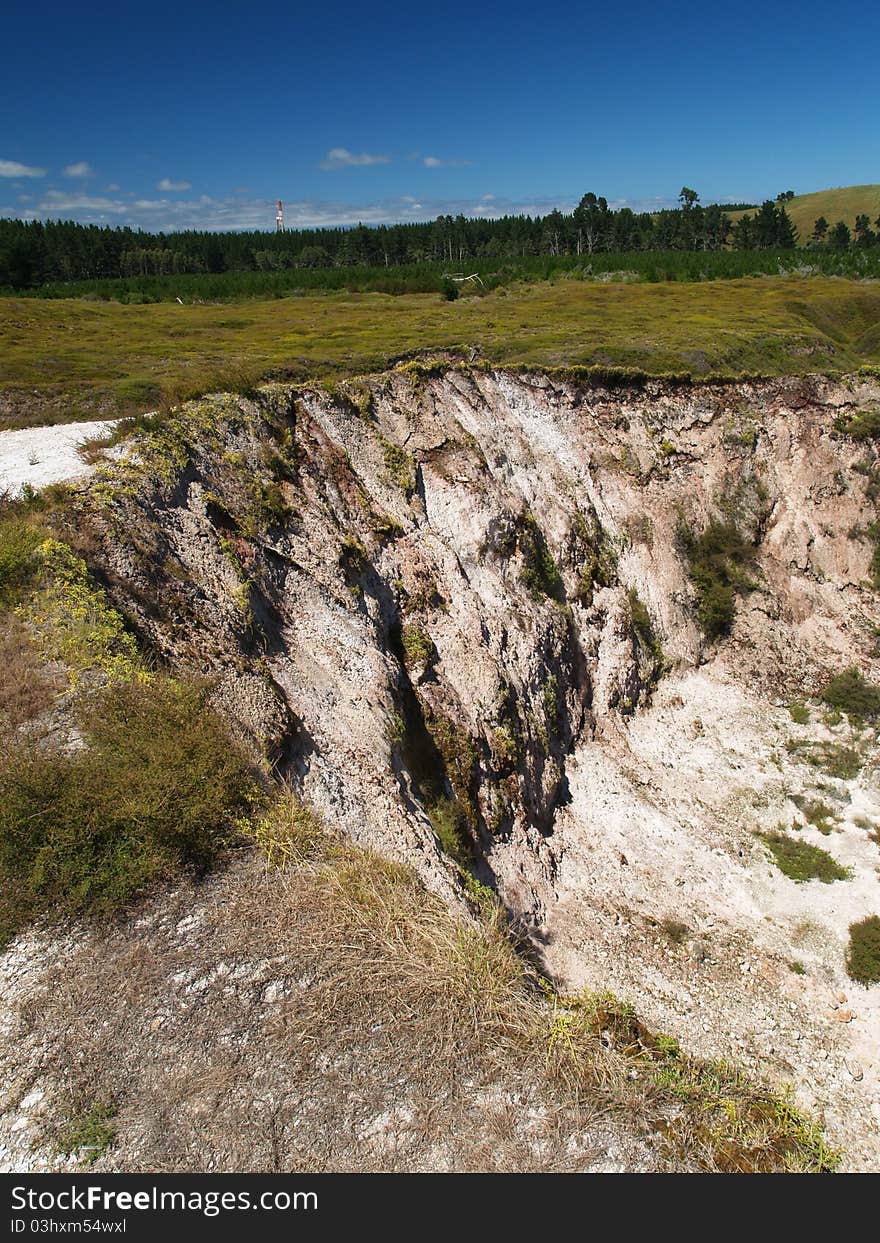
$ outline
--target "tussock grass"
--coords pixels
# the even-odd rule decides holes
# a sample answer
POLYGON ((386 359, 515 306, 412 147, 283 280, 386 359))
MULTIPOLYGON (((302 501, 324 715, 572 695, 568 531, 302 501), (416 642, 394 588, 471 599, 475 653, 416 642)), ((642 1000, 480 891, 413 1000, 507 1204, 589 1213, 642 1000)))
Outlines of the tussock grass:
POLYGON ((849 926, 850 937, 847 958, 847 971, 851 978, 865 985, 880 983, 880 916, 870 916, 849 926))

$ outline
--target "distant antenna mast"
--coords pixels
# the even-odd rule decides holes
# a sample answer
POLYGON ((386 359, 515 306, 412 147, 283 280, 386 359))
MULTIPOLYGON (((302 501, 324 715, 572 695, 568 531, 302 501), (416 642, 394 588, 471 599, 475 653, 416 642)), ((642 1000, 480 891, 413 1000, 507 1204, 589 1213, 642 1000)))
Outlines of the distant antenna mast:
POLYGON ((276 225, 276 231, 280 233, 284 233, 283 207, 282 200, 277 200, 276 225))

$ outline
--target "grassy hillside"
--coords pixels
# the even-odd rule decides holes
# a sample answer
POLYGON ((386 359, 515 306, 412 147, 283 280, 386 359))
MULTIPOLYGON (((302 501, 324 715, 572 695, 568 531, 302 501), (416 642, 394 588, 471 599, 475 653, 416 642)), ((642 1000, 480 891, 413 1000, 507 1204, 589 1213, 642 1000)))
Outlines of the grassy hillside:
POLYGON ((691 284, 558 282, 500 288, 486 297, 444 302, 434 295, 331 294, 256 301, 240 306, 157 304, 139 306, 64 300, 0 299, 0 428, 130 413, 218 388, 239 388, 270 373, 331 375, 378 369, 411 352, 433 349, 475 350, 491 362, 548 366, 603 364, 642 368, 653 373, 672 371, 779 374, 851 369, 880 362, 880 283, 841 280, 771 277, 691 284))
MULTIPOLYGON (((880 216, 880 183, 829 189, 796 196, 784 206, 798 231, 798 242, 802 246, 808 243, 816 219, 823 215, 831 226, 842 219, 852 230, 856 215, 864 213, 868 215, 872 223, 880 216)), ((733 212, 730 217, 735 220, 747 213, 733 212)))

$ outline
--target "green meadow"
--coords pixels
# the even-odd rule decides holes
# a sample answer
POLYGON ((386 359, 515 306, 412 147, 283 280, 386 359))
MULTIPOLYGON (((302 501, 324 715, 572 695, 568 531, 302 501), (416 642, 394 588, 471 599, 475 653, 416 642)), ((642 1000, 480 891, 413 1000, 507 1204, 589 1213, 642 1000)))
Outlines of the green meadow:
POLYGON ((664 373, 773 375, 849 371, 880 364, 880 281, 788 276, 700 282, 651 283, 559 281, 503 286, 486 295, 446 302, 435 294, 324 293, 231 304, 158 303, 138 305, 67 299, 0 298, 0 427, 133 414, 219 388, 239 389, 264 378, 330 377, 379 369, 407 356, 433 350, 473 353, 491 363, 545 367, 608 365, 664 373))

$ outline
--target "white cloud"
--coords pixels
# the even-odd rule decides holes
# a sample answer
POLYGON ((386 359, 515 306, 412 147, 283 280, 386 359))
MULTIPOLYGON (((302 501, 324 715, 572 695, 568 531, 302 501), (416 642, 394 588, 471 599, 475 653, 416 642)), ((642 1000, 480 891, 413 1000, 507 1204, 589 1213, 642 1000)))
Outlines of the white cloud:
MULTIPOLYGON (((18 207, 0 207, 0 217, 74 219, 83 223, 128 225, 158 232, 197 228, 208 231, 274 230, 276 199, 213 198, 205 195, 186 199, 165 196, 136 198, 130 193, 92 195, 74 190, 47 189, 36 203, 20 203, 18 207)), ((548 196, 520 200, 489 196, 450 200, 401 196, 391 199, 347 203, 329 200, 284 200, 285 223, 288 229, 379 224, 434 219, 440 215, 479 217, 511 215, 543 215, 555 209, 569 213, 577 203, 576 197, 548 196)), ((672 204, 669 200, 615 200, 613 207, 629 206, 636 210, 651 210, 672 204)))
POLYGON ((321 168, 327 170, 333 170, 345 167, 367 166, 379 164, 387 164, 391 162, 389 156, 364 153, 356 154, 351 152, 344 148, 333 148, 327 152, 325 157, 320 163, 321 168))
POLYGON ((454 167, 458 167, 473 166, 473 161, 461 159, 443 159, 433 156, 427 156, 423 158, 423 165, 427 168, 454 167))
POLYGON ((120 191, 121 187, 115 183, 111 183, 105 186, 105 191, 110 192, 116 192, 120 191))
POLYGON ((66 166, 63 170, 63 174, 67 177, 80 179, 90 177, 94 174, 91 166, 85 161, 80 161, 66 166))
POLYGON ((0 160, 0 177, 7 177, 11 178, 20 177, 25 177, 38 178, 46 175, 46 170, 42 168, 33 167, 22 164, 16 161, 0 160))
POLYGON ((168 192, 168 191, 179 192, 185 191, 191 188, 191 183, 184 181, 173 181, 165 176, 157 184, 157 190, 168 192))

